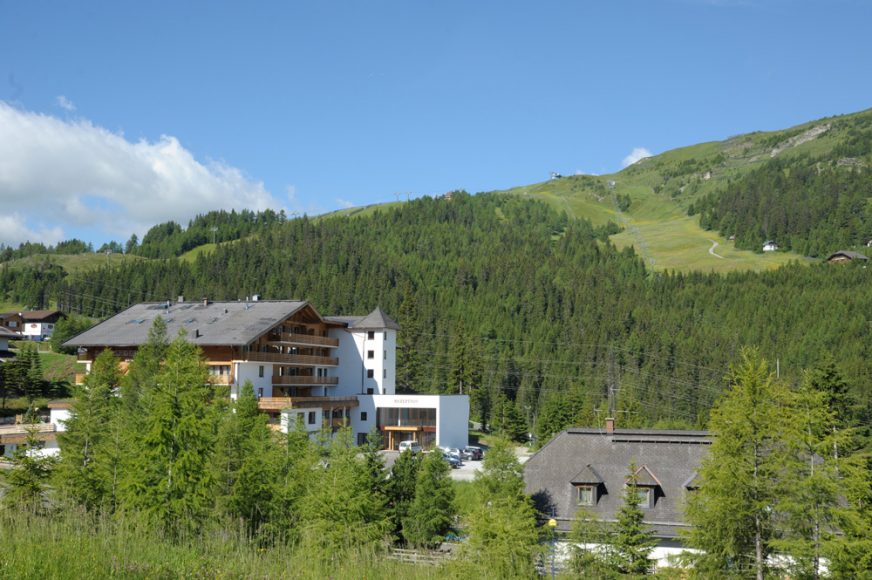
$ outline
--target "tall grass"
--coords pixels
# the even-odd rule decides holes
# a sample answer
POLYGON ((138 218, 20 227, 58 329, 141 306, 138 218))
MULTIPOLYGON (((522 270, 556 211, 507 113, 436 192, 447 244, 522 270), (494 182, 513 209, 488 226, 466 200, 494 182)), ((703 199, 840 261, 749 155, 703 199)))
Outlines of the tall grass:
POLYGON ((339 558, 326 558, 281 544, 271 547, 259 547, 234 530, 216 528, 188 540, 172 541, 161 536, 136 520, 110 517, 94 517, 82 512, 61 512, 49 517, 6 510, 0 514, 0 535, 2 542, 0 553, 0 578, 30 579, 77 578, 137 578, 160 579, 183 578, 294 578, 307 579, 340 578, 404 578, 414 579, 458 577, 459 571, 443 567, 416 566, 386 559, 384 551, 353 549, 339 558))

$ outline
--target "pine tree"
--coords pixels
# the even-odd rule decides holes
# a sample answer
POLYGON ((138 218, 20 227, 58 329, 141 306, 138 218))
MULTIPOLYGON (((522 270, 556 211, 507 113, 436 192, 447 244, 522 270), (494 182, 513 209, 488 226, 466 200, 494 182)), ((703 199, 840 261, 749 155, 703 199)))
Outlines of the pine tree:
POLYGON ((381 503, 371 495, 370 484, 363 462, 358 455, 358 448, 353 444, 350 428, 343 428, 334 437, 330 444, 328 457, 313 476, 313 480, 300 502, 300 520, 302 536, 302 548, 313 557, 327 562, 334 561, 353 549, 375 549, 386 539, 390 526, 381 503))
POLYGON ((569 534, 570 544, 570 552, 569 567, 576 574, 581 577, 603 578, 615 575, 615 569, 610 564, 608 556, 609 532, 605 523, 599 520, 591 513, 580 506, 573 516, 572 526, 569 534))
POLYGON ((688 499, 686 515, 693 527, 689 534, 690 545, 703 551, 694 566, 701 574, 752 575, 762 580, 768 567, 768 558, 772 551, 770 540, 774 532, 771 508, 779 502, 778 472, 785 456, 784 439, 781 431, 789 421, 789 392, 771 373, 765 360, 754 350, 744 349, 740 362, 730 370, 730 388, 717 403, 711 414, 709 429, 713 436, 711 451, 700 467, 701 488, 688 499))
POLYGON ((216 513, 221 517, 241 520, 248 534, 253 535, 269 520, 279 481, 279 451, 265 417, 259 412, 253 386, 250 381, 246 380, 234 405, 224 410, 217 434, 212 464, 216 513))
POLYGON ((393 526, 393 534, 398 537, 402 537, 403 529, 403 522, 407 519, 412 504, 415 498, 415 492, 421 456, 413 453, 409 450, 405 450, 398 456, 391 469, 390 477, 387 482, 386 492, 387 498, 387 507, 393 526))
POLYGON ((463 573, 485 577, 530 577, 534 575, 535 562, 541 551, 534 507, 529 497, 524 492, 523 468, 518 461, 509 442, 497 438, 483 459, 482 470, 475 476, 474 487, 477 500, 475 508, 466 516, 469 539, 463 548, 465 566, 470 568, 463 573))
POLYGON ((175 535, 197 530, 204 523, 212 502, 212 482, 209 464, 213 447, 213 430, 209 406, 212 396, 212 388, 208 383, 208 376, 198 348, 186 340, 183 332, 167 348, 166 358, 153 387, 141 394, 144 433, 134 442, 138 445, 130 452, 133 462, 126 471, 123 483, 123 502, 127 507, 143 512, 168 533, 175 535))
POLYGON ((408 515, 403 523, 403 536, 409 544, 424 547, 437 547, 452 528, 455 513, 454 500, 454 485, 450 477, 450 466, 439 451, 427 454, 422 461, 417 476, 414 500, 409 507, 408 515))
POLYGON ((102 508, 111 497, 113 489, 113 473, 104 469, 107 463, 111 442, 106 440, 107 428, 114 419, 119 402, 114 392, 121 378, 116 358, 110 350, 104 350, 96 358, 92 365, 91 371, 85 378, 84 383, 78 391, 63 432, 59 433, 58 438, 61 449, 61 457, 57 472, 60 484, 70 495, 72 499, 89 510, 102 508))
POLYGON ((649 557, 652 550, 656 543, 651 530, 646 528, 644 522, 644 513, 639 504, 640 500, 640 489, 637 485, 637 466, 632 462, 629 467, 629 473, 622 497, 622 505, 616 515, 616 522, 608 551, 609 555, 609 560, 621 574, 638 575, 649 574, 652 563, 649 557))

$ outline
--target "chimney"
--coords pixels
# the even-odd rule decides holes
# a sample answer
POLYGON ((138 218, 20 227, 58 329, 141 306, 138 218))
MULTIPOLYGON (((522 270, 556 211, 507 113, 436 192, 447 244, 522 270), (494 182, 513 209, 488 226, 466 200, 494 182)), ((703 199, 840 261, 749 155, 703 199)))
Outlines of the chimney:
POLYGON ((253 303, 259 301, 260 295, 258 294, 253 294, 251 298, 253 303))
POLYGON ((205 296, 202 300, 202 305, 204 306, 208 306, 209 302, 208 298, 206 297, 205 296))
POLYGON ((613 434, 615 429, 615 419, 610 417, 605 419, 605 429, 607 434, 613 434))
POLYGON ((201 335, 200 330, 195 328, 194 335, 195 338, 199 338, 201 335))

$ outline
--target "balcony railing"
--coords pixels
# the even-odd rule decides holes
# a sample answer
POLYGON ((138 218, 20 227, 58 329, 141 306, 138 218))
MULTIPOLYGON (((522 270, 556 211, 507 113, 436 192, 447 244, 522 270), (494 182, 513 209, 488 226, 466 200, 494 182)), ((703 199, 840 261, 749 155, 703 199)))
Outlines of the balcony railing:
POLYGON ((359 402, 357 397, 261 397, 258 401, 258 406, 260 410, 269 411, 279 411, 290 408, 323 408, 354 407, 358 406, 359 402))
POLYGON ((233 382, 233 377, 230 375, 214 375, 210 374, 209 379, 212 384, 219 385, 231 385, 233 382))
POLYGON ((247 356, 248 361, 266 362, 296 365, 301 366, 338 366, 338 358, 321 356, 277 353, 249 352, 247 356))
POLYGON ((285 343, 307 345, 324 346, 334 348, 339 346, 339 340, 335 338, 299 333, 273 333, 269 335, 268 340, 273 343, 285 343))
POLYGON ((274 386, 302 386, 313 385, 315 386, 324 385, 328 386, 333 385, 337 385, 339 381, 339 377, 323 377, 301 376, 292 376, 287 375, 283 376, 273 376, 272 382, 274 386))

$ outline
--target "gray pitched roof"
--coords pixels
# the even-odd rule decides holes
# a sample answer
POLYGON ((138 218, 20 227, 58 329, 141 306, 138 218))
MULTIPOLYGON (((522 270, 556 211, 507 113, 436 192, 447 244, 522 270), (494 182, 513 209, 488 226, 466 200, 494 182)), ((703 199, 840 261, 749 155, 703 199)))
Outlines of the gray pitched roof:
POLYGON ((400 330, 399 324, 382 311, 380 307, 376 307, 371 313, 364 317, 332 317, 330 318, 348 323, 349 327, 355 330, 378 330, 387 329, 400 330))
POLYGON ((182 328, 187 331, 187 340, 201 346, 231 345, 236 346, 246 345, 304 307, 312 307, 303 301, 259 301, 255 302, 227 302, 141 303, 127 309, 66 342, 65 346, 76 347, 111 346, 118 347, 138 346, 145 343, 154 319, 160 315, 167 324, 168 335, 172 340, 182 328))
POLYGON ((843 250, 835 252, 826 258, 827 262, 838 256, 843 256, 847 258, 852 260, 856 259, 866 261, 869 259, 866 255, 858 252, 846 250, 843 250))
POLYGON ((18 333, 8 329, 7 327, 0 326, 0 338, 9 339, 20 339, 21 335, 18 333))
POLYGON ((701 460, 708 452, 711 439, 706 431, 644 430, 617 429, 611 435, 600 429, 579 429, 563 431, 530 458, 524 466, 526 488, 544 513, 555 513, 559 528, 565 530, 570 528, 573 515, 577 509, 577 495, 574 484, 597 483, 577 480, 590 478, 583 475, 589 467, 601 480, 596 505, 585 508, 597 517, 606 521, 613 521, 622 503, 622 495, 631 462, 641 465, 638 474, 640 484, 656 486, 657 491, 653 507, 645 509, 645 521, 661 539, 678 537, 678 530, 686 526, 683 517, 683 507, 687 492, 686 484, 698 470, 701 460))

